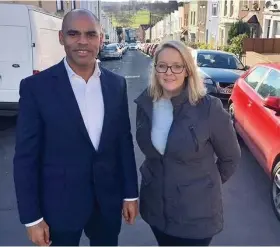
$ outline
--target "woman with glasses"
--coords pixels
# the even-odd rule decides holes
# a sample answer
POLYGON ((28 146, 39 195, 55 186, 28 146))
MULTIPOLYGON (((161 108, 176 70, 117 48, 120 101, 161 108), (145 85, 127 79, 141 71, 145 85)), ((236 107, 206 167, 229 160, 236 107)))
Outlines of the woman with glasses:
POLYGON ((145 159, 140 169, 142 176, 140 195, 140 212, 142 217, 150 226, 160 246, 206 246, 210 244, 212 237, 221 231, 223 227, 223 212, 222 205, 221 184, 226 182, 234 172, 241 155, 239 144, 229 115, 224 109, 220 100, 207 94, 203 82, 198 76, 197 69, 188 47, 177 41, 169 41, 162 44, 157 48, 154 58, 154 63, 150 86, 135 101, 137 105, 137 125, 136 138, 141 151, 145 154, 145 159))

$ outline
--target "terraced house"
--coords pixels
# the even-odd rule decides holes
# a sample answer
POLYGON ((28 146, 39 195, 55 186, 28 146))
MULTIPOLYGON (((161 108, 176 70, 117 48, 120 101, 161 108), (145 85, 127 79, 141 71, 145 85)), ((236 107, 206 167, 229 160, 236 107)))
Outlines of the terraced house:
POLYGON ((219 8, 220 6, 220 12, 219 10, 220 18, 218 34, 219 39, 218 40, 218 44, 219 46, 226 45, 228 40, 228 34, 231 27, 233 23, 237 22, 239 19, 239 11, 241 3, 239 0, 223 0, 225 1, 220 1, 219 8))
POLYGON ((262 37, 263 31, 263 17, 265 2, 261 0, 250 1, 248 0, 243 0, 242 2, 241 0, 241 5, 239 11, 239 17, 243 22, 247 22, 249 24, 250 28, 250 37, 253 38, 258 38, 262 37))
POLYGON ((3 3, 9 3, 20 4, 31 5, 37 7, 39 7, 52 14, 63 16, 68 12, 73 9, 80 8, 81 4, 81 1, 79 0, 61 0, 45 1, 46 0, 37 1, 33 0, 29 1, 16 0, 12 1, 0 1, 3 3))
POLYGON ((262 37, 265 38, 280 38, 280 1, 274 0, 267 0, 264 5, 263 27, 263 32, 262 37))
POLYGON ((196 1, 192 1, 190 2, 189 11, 189 15, 188 32, 188 41, 193 42, 198 42, 197 31, 198 33, 198 2, 196 1))
POLYGON ((248 23, 250 27, 250 37, 255 38, 261 37, 263 32, 263 15, 265 2, 261 0, 257 0, 253 1, 249 0, 245 0, 241 1, 237 0, 226 0, 220 1, 216 0, 212 0, 208 2, 208 8, 207 27, 209 31, 208 34, 208 42, 220 46, 226 45, 228 42, 228 33, 233 23, 241 20, 248 23), (218 42, 214 43, 214 38, 218 42))
POLYGON ((207 9, 206 26, 206 43, 211 45, 213 48, 217 47, 218 42, 217 42, 219 39, 219 33, 220 13, 219 0, 209 0, 208 3, 207 9))

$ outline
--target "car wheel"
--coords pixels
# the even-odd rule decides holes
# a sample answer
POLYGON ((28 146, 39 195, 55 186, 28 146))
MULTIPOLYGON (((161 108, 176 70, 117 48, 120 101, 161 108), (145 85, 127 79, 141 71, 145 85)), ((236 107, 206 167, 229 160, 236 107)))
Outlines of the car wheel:
MULTIPOLYGON (((235 114, 234 109, 234 105, 232 101, 229 105, 228 110, 228 111, 230 115, 233 126, 235 129, 235 117, 234 112, 235 114)), ((241 137, 237 132, 236 130, 236 134, 239 142, 243 140, 242 139, 241 137)))
POLYGON ((228 111, 230 115, 233 126, 235 126, 235 122, 234 111, 234 106, 233 102, 231 102, 228 108, 228 111))
POLYGON ((279 221, 280 221, 280 160, 275 166, 272 173, 271 190, 270 189, 272 207, 275 214, 279 221))

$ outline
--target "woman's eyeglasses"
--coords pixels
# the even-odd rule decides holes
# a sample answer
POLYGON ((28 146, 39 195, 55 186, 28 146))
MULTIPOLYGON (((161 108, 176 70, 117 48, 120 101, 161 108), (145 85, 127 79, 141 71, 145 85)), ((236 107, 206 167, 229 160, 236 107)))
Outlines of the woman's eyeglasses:
POLYGON ((155 64, 155 68, 158 73, 166 73, 170 67, 171 72, 175 74, 179 74, 182 73, 185 67, 184 65, 175 65, 169 66, 166 64, 162 64, 163 63, 159 64, 155 64))

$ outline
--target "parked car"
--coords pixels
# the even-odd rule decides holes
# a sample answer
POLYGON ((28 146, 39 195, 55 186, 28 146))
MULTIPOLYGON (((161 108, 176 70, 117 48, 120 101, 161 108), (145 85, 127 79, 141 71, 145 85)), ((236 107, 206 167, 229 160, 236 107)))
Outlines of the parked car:
POLYGON ((109 44, 105 46, 104 47, 101 51, 100 54, 100 60, 116 58, 121 59, 123 54, 123 52, 119 45, 120 44, 114 43, 113 44, 109 44))
POLYGON ((130 43, 129 46, 129 50, 137 50, 137 44, 135 43, 130 43))
POLYGON ((128 44, 126 43, 123 44, 124 48, 123 46, 124 53, 123 51, 124 55, 127 51, 128 49, 128 44))
POLYGON ((231 96, 229 100, 229 110, 236 130, 239 135, 244 141, 256 159, 271 179, 271 188, 270 190, 272 206, 277 217, 280 221, 280 63, 276 64, 259 64, 253 67, 239 78, 236 82, 231 96))
POLYGON ((118 45, 122 52, 122 54, 125 54, 128 48, 127 47, 124 43, 118 43, 118 45))
POLYGON ((154 46, 153 46, 151 51, 150 52, 150 56, 153 57, 154 57, 155 52, 157 47, 158 47, 159 44, 154 44, 154 46))
POLYGON ((203 80, 207 88, 208 93, 217 97, 223 100, 227 100, 230 96, 235 82, 248 68, 244 66, 237 56, 231 53, 222 51, 214 50, 197 50, 193 49, 192 54, 198 67, 199 73, 203 80))

